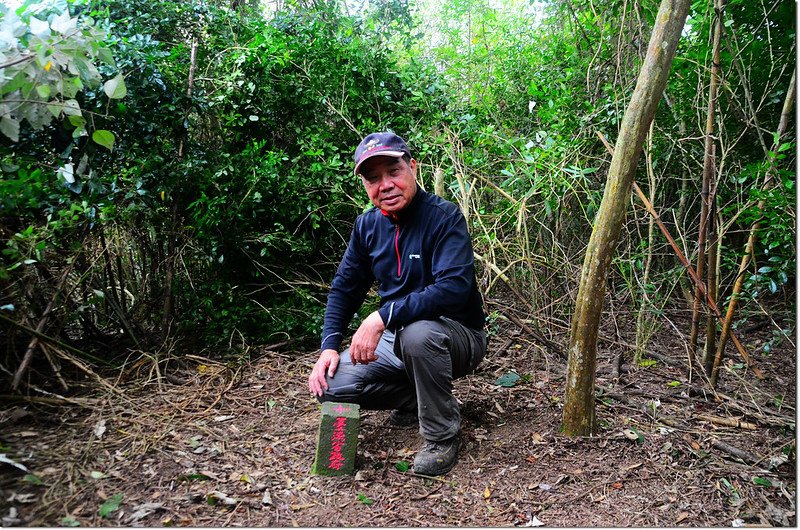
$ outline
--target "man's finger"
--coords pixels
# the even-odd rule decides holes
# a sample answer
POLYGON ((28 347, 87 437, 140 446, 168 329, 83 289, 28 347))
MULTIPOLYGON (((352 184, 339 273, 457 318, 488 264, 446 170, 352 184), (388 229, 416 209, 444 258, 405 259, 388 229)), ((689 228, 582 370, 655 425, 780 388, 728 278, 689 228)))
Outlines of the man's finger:
POLYGON ((334 357, 331 361, 329 366, 328 369, 328 377, 333 377, 338 367, 339 362, 339 358, 338 357, 334 357))

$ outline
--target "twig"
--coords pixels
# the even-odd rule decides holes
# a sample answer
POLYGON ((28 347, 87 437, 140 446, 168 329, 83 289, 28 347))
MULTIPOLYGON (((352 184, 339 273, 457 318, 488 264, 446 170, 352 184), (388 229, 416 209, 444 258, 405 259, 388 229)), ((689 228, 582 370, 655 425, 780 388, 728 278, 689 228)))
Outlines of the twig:
POLYGON ((56 362, 53 358, 50 351, 51 347, 49 345, 42 343, 40 347, 48 362, 59 383, 64 391, 68 391, 69 387, 63 377, 60 368, 56 362))

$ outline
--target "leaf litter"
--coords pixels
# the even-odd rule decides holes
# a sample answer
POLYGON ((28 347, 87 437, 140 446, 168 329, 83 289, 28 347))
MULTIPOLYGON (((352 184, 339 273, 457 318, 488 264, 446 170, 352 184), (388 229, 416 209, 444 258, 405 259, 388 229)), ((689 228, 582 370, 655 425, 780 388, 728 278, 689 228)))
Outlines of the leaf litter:
MULTIPOLYGON (((189 382, 181 386, 155 382, 157 392, 136 382, 121 388, 126 399, 100 396, 100 408, 48 409, 27 415, 14 414, 3 425, 2 498, 13 501, 3 523, 31 526, 101 526, 118 523, 139 526, 483 526, 487 527, 586 526, 711 526, 796 524, 794 422, 794 381, 782 374, 794 373, 794 355, 787 351, 759 359, 761 369, 772 377, 761 382, 748 375, 722 378, 718 401, 693 392, 703 384, 687 380, 681 369, 665 364, 625 369, 617 382, 608 376, 619 352, 600 349, 596 387, 604 391, 597 403, 598 432, 594 437, 570 439, 559 433, 565 369, 564 360, 516 330, 503 328, 490 341, 490 353, 475 373, 455 383, 455 392, 462 405, 462 447, 458 464, 447 476, 430 479, 415 476, 409 464, 422 441, 416 430, 388 428, 386 411, 363 411, 356 468, 359 477, 310 477, 319 412, 318 403, 304 391, 304 380, 314 363, 313 352, 255 351, 256 360, 231 372, 212 360, 186 362, 180 372, 189 382), (700 412, 758 424, 756 431, 731 428, 694 419, 700 412), (760 459, 755 466, 713 445, 720 440, 760 459), (524 385, 522 380, 500 379, 509 374, 531 374, 524 385), (493 351, 508 340, 524 347, 493 351), (783 396, 780 410, 773 403, 776 394, 783 396), (42 485, 24 476, 42 477, 42 485)), ((663 355, 684 349, 675 334, 655 334, 650 347, 663 355)))

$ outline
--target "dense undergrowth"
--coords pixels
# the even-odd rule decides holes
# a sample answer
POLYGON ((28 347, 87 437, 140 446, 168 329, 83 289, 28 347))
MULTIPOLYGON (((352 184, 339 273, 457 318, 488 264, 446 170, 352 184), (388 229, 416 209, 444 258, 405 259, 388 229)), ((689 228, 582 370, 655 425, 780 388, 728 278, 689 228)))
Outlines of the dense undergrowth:
MULTIPOLYGON (((407 139, 421 165, 420 181, 460 205, 473 232, 482 288, 490 298, 500 288, 527 301, 531 323, 546 335, 549 321, 568 324, 584 249, 602 193, 609 157, 596 133, 614 141, 648 41, 657 2, 510 2, 502 10, 482 1, 456 0, 441 4, 365 3, 359 11, 338 2, 289 3, 264 11, 255 2, 108 0, 48 0, 3 12, 1 33, 0 146, 0 303, 3 379, 19 372, 35 329, 41 340, 25 382, 43 385, 66 357, 119 365, 132 351, 165 358, 182 351, 228 357, 248 352, 248 345, 292 342, 294 348, 315 348, 329 282, 355 216, 369 204, 352 170, 351 153, 363 134, 390 128, 407 139)), ((782 139, 774 138, 794 66, 795 4, 789 0, 761 3, 731 0, 724 12, 723 78, 716 120, 716 215, 720 228, 717 263, 720 301, 730 295, 750 226, 761 220, 752 262, 746 273, 740 322, 753 312, 775 311, 786 315, 775 331, 778 342, 794 327, 795 139, 792 126, 782 139)), ((666 92, 645 147, 637 180, 691 260, 696 248, 714 9, 706 1, 693 4, 666 92)), ((637 201, 632 202, 610 285, 613 295, 638 312, 643 344, 668 310, 687 308, 690 286, 680 265, 637 201)))

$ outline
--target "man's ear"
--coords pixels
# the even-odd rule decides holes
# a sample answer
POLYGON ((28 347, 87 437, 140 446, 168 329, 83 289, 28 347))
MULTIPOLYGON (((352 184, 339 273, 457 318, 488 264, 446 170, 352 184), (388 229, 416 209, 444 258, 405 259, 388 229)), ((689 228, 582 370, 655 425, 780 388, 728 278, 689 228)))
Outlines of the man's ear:
POLYGON ((409 162, 409 166, 413 175, 415 179, 416 177, 417 163, 415 159, 412 158, 409 162))

